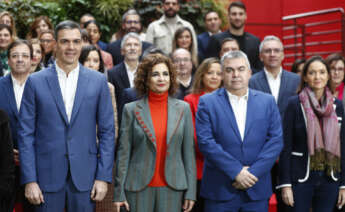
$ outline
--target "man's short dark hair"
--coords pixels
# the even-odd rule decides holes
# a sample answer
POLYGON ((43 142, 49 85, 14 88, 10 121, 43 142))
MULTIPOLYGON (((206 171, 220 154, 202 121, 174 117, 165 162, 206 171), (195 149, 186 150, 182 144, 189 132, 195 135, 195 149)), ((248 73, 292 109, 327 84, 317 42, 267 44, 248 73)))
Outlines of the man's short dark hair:
POLYGON ((60 30, 69 29, 78 29, 81 35, 81 29, 79 24, 73 21, 67 20, 62 22, 61 22, 56 26, 55 31, 55 37, 57 41, 58 39, 58 33, 60 30))
POLYGON ((217 14, 220 19, 220 16, 218 12, 214 10, 210 10, 206 12, 204 16, 204 21, 206 21, 206 18, 208 14, 213 13, 213 12, 217 14))
POLYGON ((241 1, 234 1, 229 5, 228 10, 229 13, 231 11, 229 10, 233 7, 237 7, 241 8, 245 11, 246 11, 246 7, 244 3, 241 1))
POLYGON ((225 45, 224 44, 224 43, 229 42, 233 42, 237 43, 237 44, 239 48, 239 44, 237 40, 231 37, 226 37, 228 38, 224 38, 221 42, 221 46, 225 45))
POLYGON ((16 40, 12 42, 9 46, 7 50, 7 55, 8 59, 10 57, 10 53, 12 49, 20 45, 24 45, 28 46, 28 47, 30 51, 30 57, 32 60, 33 54, 33 48, 30 42, 26 40, 20 39, 16 39, 16 40))

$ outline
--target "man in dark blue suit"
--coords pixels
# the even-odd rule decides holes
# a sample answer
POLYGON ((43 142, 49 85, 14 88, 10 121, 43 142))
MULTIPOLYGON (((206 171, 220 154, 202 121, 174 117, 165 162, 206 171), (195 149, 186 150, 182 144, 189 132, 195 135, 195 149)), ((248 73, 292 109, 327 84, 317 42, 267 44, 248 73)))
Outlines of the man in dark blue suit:
MULTIPOLYGON (((142 26, 141 27, 140 15, 133 9, 129 9, 122 17, 122 28, 125 32, 127 34, 131 32, 137 33, 139 34, 141 30, 142 26)), ((124 61, 124 56, 121 51, 121 47, 122 39, 120 39, 108 44, 106 51, 110 53, 112 55, 113 61, 114 66, 124 61)), ((142 42, 142 48, 143 52, 153 44, 143 41, 142 42)))
POLYGON ((16 163, 15 174, 15 183, 14 187, 15 195, 12 195, 11 202, 12 207, 18 202, 22 203, 23 208, 24 212, 33 211, 33 207, 24 197, 24 188, 20 184, 20 170, 19 166, 20 164, 18 150, 18 132, 19 112, 23 93, 26 81, 31 69, 32 49, 31 45, 26 41, 18 39, 11 44, 8 49, 8 65, 10 66, 11 70, 10 74, 7 75, 0 79, 0 109, 4 110, 8 114, 9 118, 11 132, 11 136, 13 141, 13 148, 14 159, 16 163))
POLYGON ((290 96, 296 95, 297 89, 300 82, 300 77, 296 74, 282 69, 282 62, 284 58, 284 50, 283 45, 279 38, 275 36, 270 35, 265 37, 261 43, 259 48, 260 54, 260 59, 264 65, 264 69, 260 71, 252 76, 249 83, 249 87, 253 89, 268 93, 273 95, 276 101, 281 114, 282 118, 288 103, 288 100, 290 96))
POLYGON ((205 198, 205 211, 215 211, 220 212, 233 211, 268 211, 268 200, 272 193, 270 171, 275 161, 278 157, 283 147, 281 121, 278 108, 272 96, 256 90, 249 89, 248 85, 251 74, 250 65, 247 56, 241 51, 230 51, 223 56, 221 62, 224 87, 205 95, 200 98, 196 119, 196 129, 199 148, 205 159, 204 170, 201 188, 201 196, 205 198))
MULTIPOLYGON (((108 78, 109 82, 113 84, 115 89, 115 94, 117 107, 118 109, 121 102, 122 93, 123 89, 135 86, 134 85, 134 77, 138 67, 139 63, 139 58, 142 53, 142 43, 138 34, 134 33, 129 33, 122 39, 121 46, 121 52, 124 57, 124 61, 117 65, 115 67, 108 71, 108 78)), ((118 113, 120 119, 121 115, 122 114, 118 113)))
POLYGON ((63 212, 65 207, 68 212, 92 212, 94 208, 94 201, 102 201, 107 191, 107 183, 112 182, 112 170, 114 158, 114 148, 115 134, 113 109, 106 77, 98 72, 87 69, 78 63, 81 50, 81 29, 77 23, 70 21, 64 21, 57 25, 55 32, 57 41, 56 52, 56 61, 53 66, 33 74, 27 79, 21 105, 18 137, 18 142, 21 165, 21 183, 25 185, 25 195, 31 203, 37 205, 35 210, 45 212, 63 212))
POLYGON ((208 43, 211 36, 215 34, 220 32, 221 20, 218 13, 214 11, 210 11, 208 12, 207 12, 204 18, 204 21, 206 30, 207 31, 202 33, 197 36, 198 46, 198 51, 200 62, 202 62, 202 60, 206 58, 207 52, 208 43))
MULTIPOLYGON (((275 36, 270 35, 265 37, 261 43, 259 48, 260 54, 260 58, 264 65, 264 69, 258 72, 252 76, 249 83, 249 87, 253 89, 259 90, 263 92, 268 93, 273 95, 278 106, 282 120, 288 103, 288 100, 290 96, 296 95, 297 89, 300 82, 300 77, 296 74, 282 69, 282 62, 284 58, 284 50, 283 45, 279 38, 275 36)), ((271 171, 272 177, 272 182, 275 188, 277 184, 278 172, 278 168, 276 163, 271 171)), ((278 202, 278 211, 285 211, 287 210, 281 199, 280 191, 275 190, 278 202)))

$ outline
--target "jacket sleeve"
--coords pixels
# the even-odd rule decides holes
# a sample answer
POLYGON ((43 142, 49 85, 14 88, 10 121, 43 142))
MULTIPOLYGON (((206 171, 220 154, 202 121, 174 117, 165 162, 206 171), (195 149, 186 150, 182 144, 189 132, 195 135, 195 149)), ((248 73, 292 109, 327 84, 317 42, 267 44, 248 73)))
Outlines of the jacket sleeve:
POLYGON ((184 127, 183 154, 183 158, 188 186, 187 190, 185 193, 184 199, 195 200, 196 200, 196 171, 197 173, 196 166, 195 156, 194 139, 194 135, 192 117, 190 110, 188 105, 186 103, 184 111, 185 121, 186 126, 184 127))
POLYGON ((133 126, 134 114, 130 112, 127 105, 125 105, 123 112, 122 120, 120 130, 120 137, 119 142, 117 146, 116 163, 116 172, 114 186, 114 201, 119 202, 126 201, 125 192, 124 188, 128 170, 131 151, 132 142, 133 134, 133 126))
POLYGON ((281 153, 279 160, 278 166, 279 182, 279 186, 287 184, 291 184, 291 154, 294 135, 294 128, 295 124, 294 122, 296 114, 296 106, 293 101, 290 100, 285 112, 283 123, 284 141, 284 147, 281 153))
POLYGON ((112 181, 112 172, 114 161, 115 136, 114 115, 109 88, 105 77, 102 77, 101 84, 101 88, 98 101, 97 114, 97 123, 98 129, 97 134, 99 142, 99 155, 97 167, 96 179, 104 181, 111 183, 112 181))
POLYGON ((21 164, 20 166, 21 170, 21 183, 26 184, 32 182, 37 182, 36 164, 35 149, 35 142, 36 120, 36 100, 34 84, 29 76, 26 82, 21 104, 20 113, 19 117, 20 117, 18 133, 18 143, 19 153, 21 164))

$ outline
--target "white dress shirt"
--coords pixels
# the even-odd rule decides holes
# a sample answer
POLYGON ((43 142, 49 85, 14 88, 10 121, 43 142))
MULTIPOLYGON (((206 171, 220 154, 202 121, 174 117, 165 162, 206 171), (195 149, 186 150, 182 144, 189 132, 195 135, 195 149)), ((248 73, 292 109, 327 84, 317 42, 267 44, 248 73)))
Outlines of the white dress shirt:
POLYGON ((55 62, 57 74, 63 100, 68 119, 68 121, 70 121, 72 113, 77 86, 79 74, 79 65, 67 75, 55 62))
POLYGON ((15 98, 17 109, 19 113, 22 98, 23 92, 25 87, 26 81, 21 85, 20 84, 13 76, 11 76, 13 87, 15 98))
POLYGON ((266 76, 271 92, 272 95, 274 96, 276 103, 278 102, 279 92, 281 81, 282 72, 282 68, 280 66, 280 70, 276 78, 274 78, 274 76, 264 68, 264 73, 265 71, 266 76))
POLYGON ((244 136, 246 120, 247 105, 248 97, 248 89, 247 92, 244 96, 239 97, 230 93, 231 92, 227 91, 230 103, 234 113, 236 120, 237 125, 243 142, 244 136))
POLYGON ((129 66, 128 66, 126 62, 124 62, 126 68, 127 74, 129 79, 130 87, 134 87, 134 80, 135 74, 137 70, 138 65, 136 66, 134 70, 131 70, 129 66))

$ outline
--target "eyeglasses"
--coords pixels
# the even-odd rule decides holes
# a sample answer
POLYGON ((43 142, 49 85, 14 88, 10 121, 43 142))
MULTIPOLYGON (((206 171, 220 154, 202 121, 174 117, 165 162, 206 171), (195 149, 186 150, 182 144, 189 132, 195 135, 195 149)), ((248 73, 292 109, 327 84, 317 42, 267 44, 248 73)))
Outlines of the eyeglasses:
POLYGON ((13 59, 19 59, 21 56, 23 59, 27 59, 30 58, 30 54, 24 54, 14 53, 10 55, 10 58, 13 59))
POLYGON ((272 49, 264 49, 261 51, 265 54, 271 54, 272 52, 276 54, 277 54, 283 51, 282 49, 278 48, 274 48, 272 49))
POLYGON ((344 67, 339 67, 337 68, 330 68, 330 71, 334 73, 337 72, 344 72, 344 67))
POLYGON ((50 39, 40 39, 40 42, 43 43, 50 43, 54 40, 50 39))

